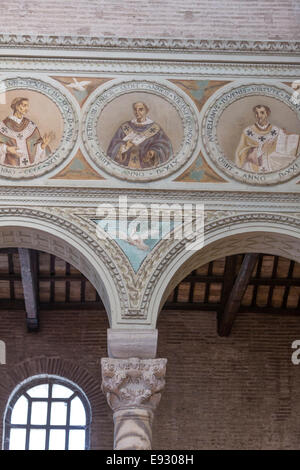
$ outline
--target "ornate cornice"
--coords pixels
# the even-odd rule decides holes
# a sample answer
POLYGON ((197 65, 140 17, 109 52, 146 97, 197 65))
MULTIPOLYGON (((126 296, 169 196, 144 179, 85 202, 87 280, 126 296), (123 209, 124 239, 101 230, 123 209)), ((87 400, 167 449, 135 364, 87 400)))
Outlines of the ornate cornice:
POLYGON ((265 41, 255 40, 246 40, 202 39, 166 38, 139 38, 76 36, 36 35, 22 34, 18 35, 12 34, 0 34, 0 48, 50 49, 62 48, 68 50, 99 50, 114 51, 118 50, 133 51, 149 51, 174 53, 230 53, 253 54, 292 54, 297 55, 300 51, 300 41, 281 41, 269 40, 265 41))
MULTIPOLYGON (((188 75, 189 78, 200 79, 208 75, 212 77, 232 78, 241 77, 258 77, 284 79, 289 79, 293 80, 300 75, 300 67, 298 63, 268 63, 267 60, 262 63, 251 63, 251 61, 241 63, 235 62, 233 60, 225 62, 216 62, 216 58, 212 56, 213 62, 204 61, 197 57, 190 56, 190 60, 181 61, 175 60, 167 60, 159 59, 153 55, 150 60, 146 60, 139 58, 139 60, 119 58, 111 60, 107 59, 79 59, 73 56, 70 58, 49 57, 35 58, 27 58, 18 53, 18 57, 1 57, 0 70, 2 73, 16 71, 16 72, 33 71, 36 73, 41 73, 45 72, 53 74, 62 74, 67 73, 76 74, 80 73, 89 74, 106 74, 111 75, 146 74, 149 76, 162 75, 166 77, 184 77, 188 75)), ((0 57, 1 55, 1 45, 0 47, 0 57)))
MULTIPOLYGON (((162 199, 165 203, 182 202, 204 203, 211 206, 216 204, 216 210, 223 210, 229 206, 237 205, 239 209, 244 208, 254 209, 267 207, 269 211, 276 210, 277 212, 281 204, 283 210, 289 209, 294 211, 300 207, 300 193, 283 192, 247 191, 240 192, 228 189, 228 191, 204 190, 191 190, 187 191, 177 190, 162 190, 154 189, 150 191, 142 189, 128 188, 118 188, 114 189, 106 188, 97 189, 99 188, 35 187, 1 186, 0 191, 1 206, 5 206, 9 204, 16 206, 33 205, 37 206, 40 204, 44 207, 62 206, 67 207, 97 207, 98 203, 109 202, 117 202, 120 195, 128 197, 128 204, 139 201, 147 205, 147 203, 160 202, 162 199)), ((94 215, 94 211, 90 215, 94 215)))

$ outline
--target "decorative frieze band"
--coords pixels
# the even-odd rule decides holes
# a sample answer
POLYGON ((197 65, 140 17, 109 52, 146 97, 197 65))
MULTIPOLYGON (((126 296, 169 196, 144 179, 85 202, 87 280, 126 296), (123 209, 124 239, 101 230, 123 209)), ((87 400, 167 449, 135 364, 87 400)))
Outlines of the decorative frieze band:
POLYGON ((14 48, 18 47, 39 49, 43 48, 50 49, 55 49, 61 47, 68 50, 73 49, 77 49, 84 50, 89 49, 118 50, 135 51, 146 50, 160 52, 171 52, 175 53, 182 52, 209 52, 218 53, 222 52, 233 53, 253 53, 260 54, 265 53, 288 54, 298 54, 300 51, 300 41, 281 41, 269 40, 265 41, 255 40, 226 40, 222 39, 170 38, 136 38, 114 37, 72 36, 41 35, 19 34, 0 34, 0 47, 5 48, 14 48))
POLYGON ((105 59, 99 60, 95 59, 59 58, 24 58, 20 53, 20 58, 1 57, 0 71, 4 72, 23 71, 30 71, 34 70, 35 73, 69 73, 76 74, 80 73, 89 74, 113 74, 124 75, 141 73, 150 76, 159 74, 168 77, 178 76, 182 77, 187 75, 191 78, 198 79, 209 76, 226 78, 237 77, 257 77, 280 78, 295 80, 300 74, 300 66, 297 64, 286 63, 272 64, 264 62, 262 63, 246 63, 224 62, 210 63, 206 61, 193 60, 193 56, 189 61, 148 60, 138 60, 123 59, 113 60, 105 59))
MULTIPOLYGON (((248 192, 206 190, 185 192, 178 190, 171 190, 167 191, 159 190, 151 190, 151 199, 147 190, 125 188, 123 189, 99 188, 36 187, 24 187, 10 186, 0 188, 0 196, 2 203, 9 204, 16 206, 21 205, 36 206, 40 203, 44 206, 82 207, 86 208, 89 206, 94 207, 106 201, 110 202, 118 202, 120 194, 128 196, 128 202, 135 201, 133 202, 143 201, 144 204, 158 202, 162 199, 166 202, 185 202, 204 203, 210 210, 212 205, 216 205, 215 210, 227 210, 232 206, 237 206, 239 209, 248 207, 254 210, 268 205, 268 211, 278 211, 282 204, 282 210, 292 210, 293 214, 300 204, 300 193, 276 192, 272 192, 272 196, 270 200, 270 192, 257 191, 253 190, 248 192)), ((94 209, 92 209, 91 217, 95 215, 94 209)), ((89 209, 85 209, 85 213, 89 209)))

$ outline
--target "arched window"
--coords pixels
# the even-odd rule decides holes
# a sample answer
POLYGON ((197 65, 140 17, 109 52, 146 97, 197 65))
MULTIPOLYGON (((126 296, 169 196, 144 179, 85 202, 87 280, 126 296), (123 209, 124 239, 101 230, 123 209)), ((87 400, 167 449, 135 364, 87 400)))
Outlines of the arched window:
POLYGON ((89 435, 91 419, 90 405, 83 391, 74 383, 66 379, 51 375, 39 375, 26 380, 16 388, 9 400, 6 410, 5 419, 4 449, 9 450, 87 450, 89 446, 89 435))

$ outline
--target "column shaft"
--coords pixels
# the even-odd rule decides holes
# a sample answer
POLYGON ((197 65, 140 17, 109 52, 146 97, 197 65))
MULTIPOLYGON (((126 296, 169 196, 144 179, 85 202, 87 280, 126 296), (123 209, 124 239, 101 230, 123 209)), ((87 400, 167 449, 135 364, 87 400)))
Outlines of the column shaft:
POLYGON ((114 449, 119 450, 151 450, 152 434, 153 411, 135 407, 137 408, 116 411, 114 414, 114 449))

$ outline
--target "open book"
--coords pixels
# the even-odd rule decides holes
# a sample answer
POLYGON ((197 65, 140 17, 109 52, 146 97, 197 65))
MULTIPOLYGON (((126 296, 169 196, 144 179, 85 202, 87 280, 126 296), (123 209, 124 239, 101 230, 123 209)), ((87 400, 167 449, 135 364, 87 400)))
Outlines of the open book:
POLYGON ((299 148, 300 135, 294 134, 286 135, 281 129, 277 139, 276 150, 269 155, 269 166, 272 171, 277 171, 286 167, 295 160, 298 152, 299 148))
POLYGON ((128 134, 122 139, 125 143, 126 142, 130 140, 133 144, 137 146, 145 140, 146 140, 147 137, 143 134, 136 133, 133 131, 128 134))
POLYGON ((300 136, 296 134, 289 134, 291 135, 285 134, 281 129, 280 131, 277 140, 276 149, 276 153, 281 153, 279 154, 287 155, 296 156, 298 147, 299 145, 299 138, 300 136))

